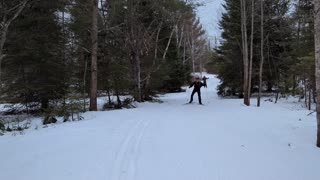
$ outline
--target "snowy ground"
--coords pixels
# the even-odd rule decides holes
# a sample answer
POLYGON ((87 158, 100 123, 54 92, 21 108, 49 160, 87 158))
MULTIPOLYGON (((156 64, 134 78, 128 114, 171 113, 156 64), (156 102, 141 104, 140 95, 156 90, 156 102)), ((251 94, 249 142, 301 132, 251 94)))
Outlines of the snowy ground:
POLYGON ((185 93, 169 94, 162 97, 163 103, 143 103, 136 109, 89 113, 84 114, 85 120, 78 122, 65 123, 35 130, 29 130, 23 135, 14 136, 7 134, 0 138, 0 179, 5 180, 167 180, 320 180, 320 149, 315 148, 316 122, 314 115, 306 116, 310 112, 303 109, 299 103, 283 102, 276 104, 269 102, 263 102, 262 108, 242 106, 242 100, 236 99, 221 99, 216 95, 215 90, 218 80, 211 76, 208 82, 208 89, 203 89, 204 107, 196 104, 188 105, 183 105, 187 100, 190 90, 185 93))

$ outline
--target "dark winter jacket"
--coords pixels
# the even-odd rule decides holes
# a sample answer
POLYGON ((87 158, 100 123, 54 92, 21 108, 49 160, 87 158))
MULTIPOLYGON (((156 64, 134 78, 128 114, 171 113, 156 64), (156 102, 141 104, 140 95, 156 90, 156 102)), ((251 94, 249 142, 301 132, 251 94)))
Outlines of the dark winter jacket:
POLYGON ((210 79, 205 76, 202 78, 204 84, 206 84, 203 86, 207 88, 207 79, 210 79))
POLYGON ((190 88, 194 86, 194 91, 200 91, 201 87, 205 86, 206 88, 206 83, 203 83, 199 81, 197 82, 198 81, 194 82, 188 87, 190 88))

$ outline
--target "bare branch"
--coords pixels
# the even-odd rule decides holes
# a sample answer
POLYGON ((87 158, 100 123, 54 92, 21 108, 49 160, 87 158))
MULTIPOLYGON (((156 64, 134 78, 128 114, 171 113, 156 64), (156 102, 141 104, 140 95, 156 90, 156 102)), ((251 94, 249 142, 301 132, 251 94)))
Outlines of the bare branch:
POLYGON ((173 27, 172 29, 167 45, 165 51, 163 55, 162 60, 165 60, 167 52, 171 43, 172 37, 175 30, 173 27))
POLYGON ((12 22, 13 21, 17 18, 25 7, 26 5, 30 0, 26 0, 22 1, 19 5, 19 6, 17 10, 14 14, 13 17, 12 17, 8 20, 6 24, 9 26, 12 22))

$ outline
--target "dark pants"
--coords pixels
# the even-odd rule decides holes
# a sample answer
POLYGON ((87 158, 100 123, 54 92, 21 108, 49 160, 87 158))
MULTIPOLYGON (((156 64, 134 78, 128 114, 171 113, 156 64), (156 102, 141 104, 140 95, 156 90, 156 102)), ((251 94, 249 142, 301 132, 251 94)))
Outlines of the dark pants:
POLYGON ((200 104, 202 104, 201 99, 201 94, 200 90, 193 90, 192 95, 191 93, 191 98, 190 103, 193 102, 193 97, 196 92, 198 95, 198 99, 200 104))

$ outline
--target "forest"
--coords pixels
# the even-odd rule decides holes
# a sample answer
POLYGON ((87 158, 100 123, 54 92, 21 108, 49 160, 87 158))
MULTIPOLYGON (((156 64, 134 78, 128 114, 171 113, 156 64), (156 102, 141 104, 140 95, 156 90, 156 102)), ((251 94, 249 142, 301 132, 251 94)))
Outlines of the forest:
POLYGON ((10 113, 17 113, 19 109, 26 113, 44 113, 48 116, 59 114, 64 115, 76 112, 84 112, 88 110, 88 97, 90 97, 90 110, 97 110, 96 97, 106 95, 110 98, 105 105, 105 109, 116 109, 129 106, 132 101, 144 102, 153 100, 156 94, 166 92, 180 92, 182 87, 189 79, 191 71, 199 71, 205 64, 210 51, 204 30, 194 12, 195 4, 176 0, 155 1, 149 0, 135 0, 129 1, 123 0, 60 0, 56 1, 46 0, 41 1, 23 0, 15 0, 11 1, 3 0, 1 4, 1 47, 0 51, 1 63, 1 96, 2 102, 18 104, 23 107, 12 109, 10 113), (127 99, 120 99, 123 95, 127 95, 127 99), (115 96, 117 100, 112 100, 111 96, 115 96))
MULTIPOLYGON (((311 105, 316 102, 315 73, 314 9, 313 0, 299 0, 295 1, 285 0, 270 0, 246 2, 242 2, 247 13, 243 14, 239 7, 243 8, 240 1, 228 0, 224 6, 226 11, 222 16, 220 24, 223 30, 221 45, 213 52, 214 57, 211 63, 222 82, 219 88, 219 94, 226 96, 237 96, 248 99, 252 93, 257 96, 262 93, 267 95, 275 94, 277 102, 278 96, 299 95, 304 102, 307 108, 312 109, 311 105), (243 22, 247 26, 242 26, 243 22), (242 20, 238 19, 242 16, 242 20), (246 39, 242 38, 245 35, 246 39), (246 49, 241 48, 246 46, 246 49), (244 69, 244 62, 246 67, 244 69)), ((245 103, 249 105, 250 101, 245 103)))
MULTIPOLYGON (((223 31, 221 37, 221 45, 212 52, 212 57, 209 64, 214 70, 221 82, 218 88, 218 94, 225 96, 237 96, 244 99, 244 104, 250 106, 251 97, 256 96, 257 100, 256 105, 260 106, 262 96, 275 97, 271 101, 277 102, 280 97, 299 96, 299 100, 304 101, 306 109, 312 110, 317 101, 317 97, 320 92, 316 85, 319 80, 319 73, 318 60, 319 52, 315 50, 319 42, 315 41, 318 37, 319 25, 316 25, 317 21, 319 8, 316 7, 318 0, 264 0, 252 1, 242 0, 238 1, 234 0, 225 0, 224 7, 225 11, 222 15, 220 25, 223 31)), ((318 118, 318 139, 317 144, 320 148, 320 121, 318 118)), ((320 111, 317 109, 319 119, 320 111)))
POLYGON ((320 176, 318 169, 320 160, 320 0, 0 0, 0 175, 2 179, 11 180, 185 180, 203 179, 218 180, 224 179, 241 180, 319 180, 320 176))
POLYGON ((97 96, 108 95, 108 102, 104 105, 105 109, 116 109, 130 106, 131 102, 153 101, 158 93, 182 91, 181 87, 190 81, 190 73, 207 71, 217 74, 222 83, 218 87, 218 94, 222 96, 236 96, 243 99, 246 105, 250 105, 250 97, 256 96, 258 100, 256 105, 260 106, 260 96, 275 96, 275 102, 282 96, 299 96, 310 111, 316 102, 315 64, 315 36, 314 5, 312 0, 261 0, 257 1, 241 0, 226 0, 223 6, 224 10, 219 25, 222 31, 221 38, 214 48, 194 10, 200 4, 192 1, 170 0, 159 1, 145 0, 59 0, 55 1, 45 0, 40 1, 28 0, 2 0, 0 10, 1 27, 0 60, 1 102, 21 105, 15 106, 8 113, 45 113, 47 119, 55 115, 62 115, 68 117, 71 113, 84 112, 88 110, 97 110, 97 96), (112 96, 116 96, 116 100, 112 100, 112 96), (126 96, 125 100, 119 97, 126 96))
POLYGON ((315 53, 315 24, 314 5, 312 0, 260 0, 256 1, 242 0, 226 0, 223 6, 224 10, 219 25, 222 31, 221 38, 213 44, 196 14, 196 8, 202 4, 195 1, 169 0, 160 1, 146 0, 65 0, 52 1, 48 0, 37 1, 33 0, 2 0, 0 8, 1 29, 0 54, 0 82, 1 102, 11 104, 5 114, 43 114, 48 123, 56 116, 63 116, 67 122, 73 114, 97 110, 97 97, 107 96, 108 100, 104 105, 104 109, 117 109, 133 107, 132 102, 155 101, 158 94, 184 91, 180 88, 190 82, 190 73, 207 71, 216 74, 221 81, 218 87, 218 94, 223 97, 235 97, 244 98, 244 104, 250 105, 250 97, 257 97, 257 105, 260 106, 260 96, 274 97, 275 104, 280 97, 299 96, 310 111, 316 102, 315 53))

